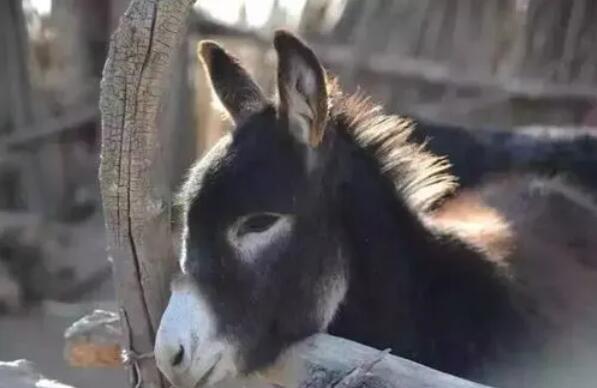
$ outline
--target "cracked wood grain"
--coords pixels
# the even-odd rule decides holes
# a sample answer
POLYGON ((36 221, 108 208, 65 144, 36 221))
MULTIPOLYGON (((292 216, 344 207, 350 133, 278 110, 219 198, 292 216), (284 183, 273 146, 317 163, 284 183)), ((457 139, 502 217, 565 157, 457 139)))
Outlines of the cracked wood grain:
MULTIPOLYGON (((163 91, 175 55, 184 35, 193 0, 133 0, 120 20, 119 25, 112 38, 101 84, 100 107, 102 119, 102 140, 100 182, 108 240, 108 253, 113 265, 116 289, 121 309, 125 312, 130 326, 129 333, 123 333, 123 347, 136 353, 152 352, 155 333, 169 294, 168 284, 175 262, 171 241, 170 216, 171 197, 163 153, 166 128, 158 126, 163 91)), ((139 375, 131 371, 131 385, 135 387, 141 381, 144 387, 166 387, 152 359, 146 359, 139 366, 139 375)))

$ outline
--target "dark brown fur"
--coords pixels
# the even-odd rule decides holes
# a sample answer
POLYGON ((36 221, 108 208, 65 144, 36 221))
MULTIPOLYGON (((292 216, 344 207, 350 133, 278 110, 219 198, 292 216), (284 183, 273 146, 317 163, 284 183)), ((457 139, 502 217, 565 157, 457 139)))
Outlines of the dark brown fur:
POLYGON ((452 197, 456 185, 447 162, 409 140, 415 125, 405 118, 388 115, 362 95, 344 96, 334 81, 327 82, 313 53, 297 39, 284 32, 276 35, 278 55, 283 55, 278 81, 286 83, 278 106, 257 93, 229 97, 235 84, 254 85, 221 48, 214 48, 228 66, 208 68, 215 86, 230 105, 229 110, 243 113, 232 134, 221 141, 191 172, 181 196, 186 227, 186 269, 219 318, 219 334, 238 343, 243 373, 268 366, 285 347, 326 327, 332 333, 381 348, 389 347, 397 354, 450 373, 490 383, 515 387, 548 385, 543 372, 560 362, 568 350, 590 355, 595 339, 597 275, 594 256, 596 237, 592 228, 597 218, 592 201, 568 185, 554 186, 536 178, 507 178, 452 197), (293 221, 291 234, 266 246, 258 257, 242 261, 225 238, 232 225, 250 214, 289 214, 293 221), (347 292, 340 304, 333 297, 339 280, 347 282, 347 292), (320 311, 338 307, 330 326, 320 311), (244 101, 256 94, 259 101, 244 101), (320 116, 327 106, 325 120, 320 116))
POLYGON ((532 386, 550 387, 573 386, 590 387, 595 374, 589 366, 597 360, 597 264, 597 206, 589 194, 559 178, 544 178, 526 174, 517 176, 502 176, 488 180, 478 188, 460 193, 431 215, 430 222, 453 232, 485 252, 486 256, 505 269, 509 275, 510 292, 530 330, 534 345, 520 348, 515 362, 501 366, 495 365, 487 371, 487 380, 498 386, 532 386))

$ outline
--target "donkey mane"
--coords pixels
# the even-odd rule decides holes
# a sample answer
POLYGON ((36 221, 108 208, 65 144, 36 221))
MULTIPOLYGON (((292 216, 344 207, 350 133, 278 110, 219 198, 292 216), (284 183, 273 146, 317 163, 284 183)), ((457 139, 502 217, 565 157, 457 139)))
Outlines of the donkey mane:
POLYGON ((339 130, 343 131, 355 141, 358 146, 373 156, 380 165, 381 172, 393 182, 396 192, 412 210, 424 212, 437 208, 458 186, 456 178, 449 172, 451 165, 447 158, 438 156, 427 151, 426 143, 419 144, 410 139, 416 124, 406 117, 385 114, 382 107, 372 102, 371 98, 359 90, 353 94, 347 95, 342 92, 335 77, 328 80, 328 90, 330 101, 330 113, 332 121, 336 122, 339 130))

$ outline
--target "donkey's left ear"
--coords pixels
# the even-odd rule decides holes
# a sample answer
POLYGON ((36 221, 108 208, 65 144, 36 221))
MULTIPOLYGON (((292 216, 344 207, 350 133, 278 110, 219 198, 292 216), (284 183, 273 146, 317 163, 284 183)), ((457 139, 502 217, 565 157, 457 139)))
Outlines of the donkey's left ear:
POLYGON ((288 120, 289 128, 298 140, 313 147, 318 146, 322 141, 327 120, 328 112, 328 99, 325 73, 313 51, 297 38, 288 32, 280 30, 275 33, 274 44, 278 57, 278 90, 280 101, 280 114, 288 120))

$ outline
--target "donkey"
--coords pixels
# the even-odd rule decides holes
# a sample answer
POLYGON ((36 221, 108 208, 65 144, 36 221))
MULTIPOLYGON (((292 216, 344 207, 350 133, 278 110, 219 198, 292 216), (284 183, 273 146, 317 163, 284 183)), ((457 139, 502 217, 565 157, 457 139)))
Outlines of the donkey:
POLYGON ((449 373, 487 383, 545 386, 545 371, 559 351, 596 344, 597 302, 592 299, 597 287, 597 236, 588 226, 597 220, 597 208, 589 197, 570 186, 541 178, 502 178, 473 191, 455 194, 456 180, 449 172, 449 162, 409 140, 414 126, 408 119, 385 114, 364 95, 346 95, 320 64, 313 51, 292 34, 278 30, 273 41, 278 58, 277 102, 270 101, 234 57, 212 41, 201 42, 199 53, 214 91, 236 125, 230 134, 224 137, 192 168, 178 198, 181 207, 180 274, 172 283, 172 295, 157 333, 155 353, 158 366, 175 386, 192 387, 213 384, 226 378, 245 375, 269 366, 289 346, 315 333, 324 331, 378 348, 391 348, 393 353, 449 373), (561 229, 549 217, 551 208, 560 212, 561 229), (569 245, 575 230, 584 223, 575 245, 569 245), (574 335, 576 340, 567 342, 566 335, 574 335))

